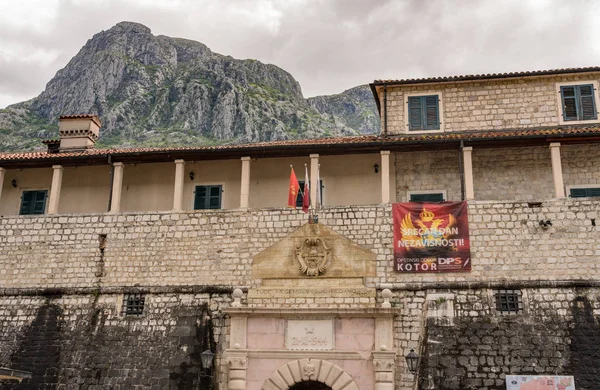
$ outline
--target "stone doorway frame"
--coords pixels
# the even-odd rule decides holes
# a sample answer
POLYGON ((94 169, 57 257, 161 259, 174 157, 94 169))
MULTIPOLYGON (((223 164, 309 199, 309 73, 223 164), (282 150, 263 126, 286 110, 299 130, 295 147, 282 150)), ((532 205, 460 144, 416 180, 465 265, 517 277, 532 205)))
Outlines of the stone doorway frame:
POLYGON ((360 390, 350 375, 338 366, 325 360, 317 359, 300 359, 289 362, 278 369, 263 383, 262 390, 286 390, 298 383, 305 381, 315 381, 323 383, 335 390, 360 390))

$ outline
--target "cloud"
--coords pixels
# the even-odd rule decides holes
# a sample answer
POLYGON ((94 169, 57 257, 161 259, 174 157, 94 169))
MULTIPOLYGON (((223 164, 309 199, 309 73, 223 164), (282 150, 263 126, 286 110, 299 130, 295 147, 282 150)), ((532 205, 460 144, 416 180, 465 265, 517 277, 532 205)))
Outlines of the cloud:
POLYGON ((64 66, 94 34, 124 20, 140 22, 151 28, 153 33, 192 39, 204 43, 214 51, 238 58, 252 58, 277 65, 290 72, 300 83, 306 96, 334 93, 381 78, 404 78, 527 70, 596 65, 600 64, 599 32, 595 25, 600 8, 600 2, 580 0, 563 1, 555 0, 459 0, 455 1, 389 0, 374 1, 352 0, 231 0, 226 2, 215 0, 136 0, 124 2, 116 0, 27 0, 13 3, 11 11, 0 16, 0 89, 0 107, 37 95, 58 70, 64 66))

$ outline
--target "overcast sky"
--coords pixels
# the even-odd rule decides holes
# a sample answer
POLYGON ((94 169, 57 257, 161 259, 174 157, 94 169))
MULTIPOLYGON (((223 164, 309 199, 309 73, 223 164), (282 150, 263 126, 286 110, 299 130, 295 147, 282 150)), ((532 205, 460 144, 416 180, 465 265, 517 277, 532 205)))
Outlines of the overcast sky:
POLYGON ((58 70, 64 67, 92 35, 125 20, 139 22, 149 27, 154 34, 186 38, 202 42, 214 51, 241 59, 250 58, 277 65, 288 71, 300 82, 305 96, 339 93, 348 88, 375 80, 530 70, 600 65, 600 1, 572 0, 438 0, 125 0, 0 0, 0 108, 37 96, 58 70))

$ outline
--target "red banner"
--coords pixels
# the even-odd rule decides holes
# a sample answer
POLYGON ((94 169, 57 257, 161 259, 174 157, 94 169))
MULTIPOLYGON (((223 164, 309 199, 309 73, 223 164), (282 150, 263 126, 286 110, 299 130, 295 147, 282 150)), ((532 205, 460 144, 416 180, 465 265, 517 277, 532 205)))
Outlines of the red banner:
POLYGON ((396 272, 407 273, 442 272, 470 272, 471 266, 467 206, 467 202, 451 202, 431 203, 412 202, 392 204, 394 236, 394 268, 396 272))

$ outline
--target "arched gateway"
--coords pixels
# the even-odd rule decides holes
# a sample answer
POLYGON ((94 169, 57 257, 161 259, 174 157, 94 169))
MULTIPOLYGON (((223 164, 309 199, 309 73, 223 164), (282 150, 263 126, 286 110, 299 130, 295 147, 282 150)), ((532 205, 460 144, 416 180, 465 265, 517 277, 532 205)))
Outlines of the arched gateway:
POLYGON ((351 376, 338 366, 327 361, 315 359, 301 359, 287 363, 274 372, 264 383, 262 390, 359 390, 351 376))
POLYGON ((245 299, 242 289, 235 290, 231 307, 222 309, 229 317, 230 330, 228 344, 223 354, 224 362, 227 366, 226 377, 228 390, 394 390, 395 372, 394 318, 399 314, 399 308, 391 307, 389 300, 390 292, 381 295, 382 301, 378 300, 376 288, 365 284, 366 278, 377 277, 376 266, 377 254, 341 235, 324 224, 309 223, 252 257, 252 278, 262 281, 260 285, 249 288, 245 299))

